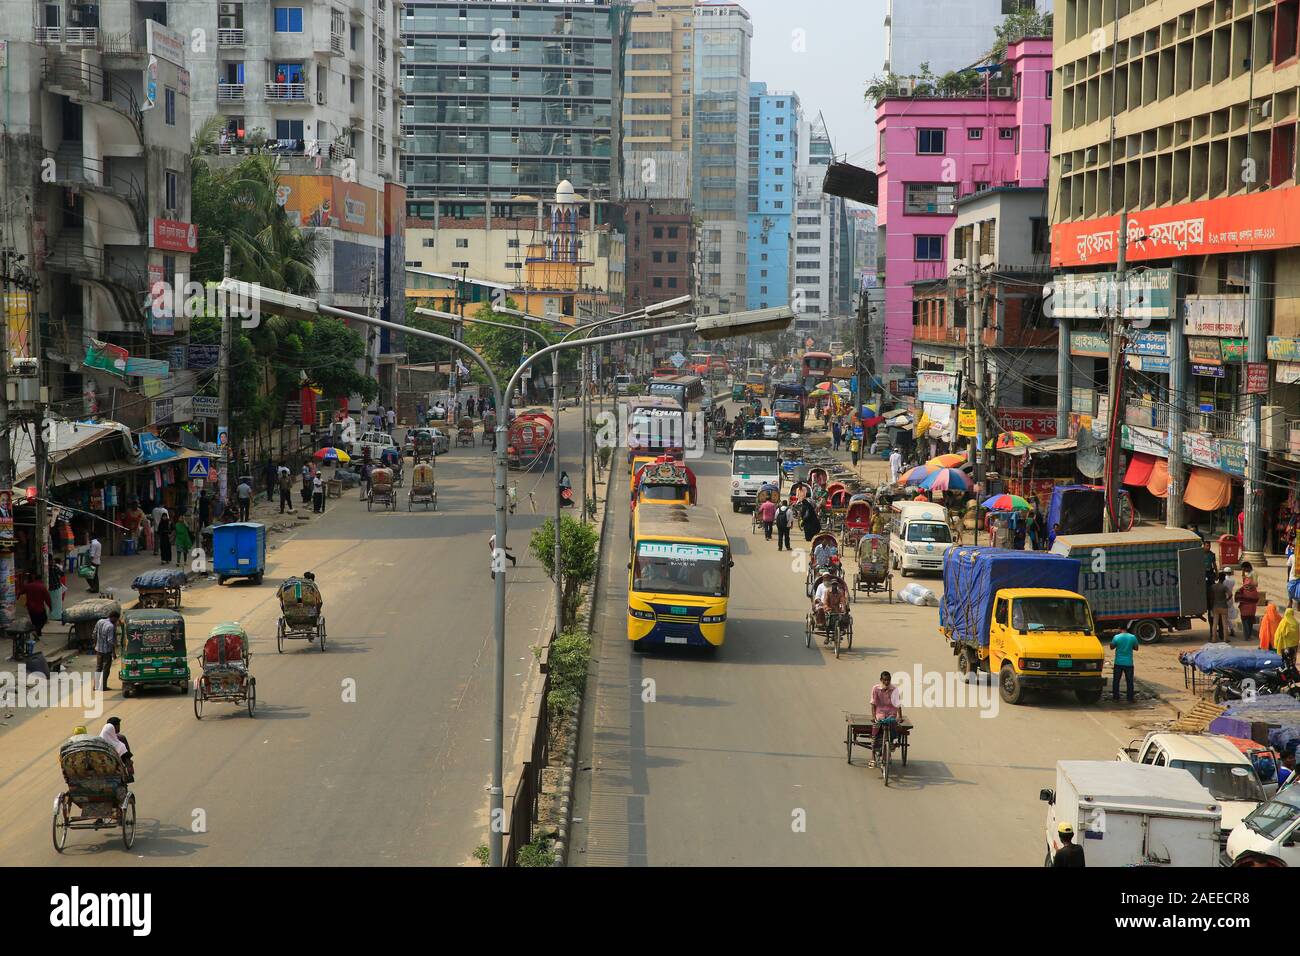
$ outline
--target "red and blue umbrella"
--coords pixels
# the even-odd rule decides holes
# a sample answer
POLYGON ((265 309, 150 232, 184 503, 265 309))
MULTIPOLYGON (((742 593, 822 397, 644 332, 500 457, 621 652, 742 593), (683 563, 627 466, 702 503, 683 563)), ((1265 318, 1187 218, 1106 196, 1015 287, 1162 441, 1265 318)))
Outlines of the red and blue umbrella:
POLYGON ((924 478, 918 485, 923 489, 934 491, 967 491, 970 487, 970 481, 964 473, 954 468, 940 468, 924 478))
POLYGON ((320 449, 312 456, 323 463, 334 463, 334 464, 350 462, 351 458, 346 452, 331 446, 320 449))
POLYGON ((932 474, 940 470, 938 466, 926 465, 920 465, 912 468, 900 476, 898 480, 898 484, 914 485, 918 485, 932 474))

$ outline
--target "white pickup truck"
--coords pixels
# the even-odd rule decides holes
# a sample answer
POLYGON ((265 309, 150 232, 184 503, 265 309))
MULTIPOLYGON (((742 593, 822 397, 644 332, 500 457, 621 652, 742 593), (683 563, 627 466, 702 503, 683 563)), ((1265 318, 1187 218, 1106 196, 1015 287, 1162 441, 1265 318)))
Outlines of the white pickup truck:
POLYGON ((1229 738, 1217 735, 1153 732, 1118 751, 1116 759, 1145 765, 1185 769, 1209 790, 1222 807, 1221 840, 1225 842, 1230 832, 1261 803, 1268 799, 1269 793, 1259 779, 1251 761, 1229 738))
POLYGON ((384 449, 391 447, 400 455, 401 449, 390 434, 376 431, 367 431, 356 441, 352 445, 348 450, 351 457, 358 460, 368 457, 373 461, 378 461, 384 449))

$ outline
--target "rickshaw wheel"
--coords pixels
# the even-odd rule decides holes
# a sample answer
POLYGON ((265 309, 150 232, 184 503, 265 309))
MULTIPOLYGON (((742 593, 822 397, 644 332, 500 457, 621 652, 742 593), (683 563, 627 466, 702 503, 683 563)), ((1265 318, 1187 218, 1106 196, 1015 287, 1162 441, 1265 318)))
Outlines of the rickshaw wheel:
POLYGON ((319 650, 324 653, 326 642, 326 631, 324 618, 322 616, 318 621, 318 633, 317 637, 319 644, 319 650))
POLYGON ((201 679, 196 679, 193 694, 194 711, 196 719, 201 719, 203 698, 202 700, 201 679))
POLYGON ((277 623, 277 631, 276 640, 278 653, 283 653, 284 639, 284 620, 282 617, 277 623))
POLYGON ((369 498, 367 500, 367 508, 368 512, 372 510, 373 500, 369 498))
POLYGON ((248 680, 248 688, 246 698, 248 716, 253 718, 256 705, 256 684, 255 679, 250 677, 248 680))
POLYGON ((847 636, 846 649, 851 649, 853 640, 853 622, 851 616, 847 618, 846 638, 847 636))
POLYGON ((805 648, 810 648, 814 629, 814 621, 812 613, 810 612, 806 615, 805 630, 805 634, 806 638, 805 643, 805 648))
POLYGON ((830 630, 834 646, 834 655, 837 660, 840 656, 841 644, 841 628, 838 622, 831 622, 828 626, 830 630))
POLYGON ((134 843, 136 831, 136 799, 134 794, 130 794, 125 807, 120 811, 121 817, 122 840, 126 850, 130 850, 134 843))
POLYGON ((56 852, 62 853, 66 845, 68 833, 70 828, 66 817, 65 806, 66 794, 60 794, 55 803, 52 821, 52 839, 56 852))
POLYGON ((853 732, 853 728, 851 723, 846 725, 846 762, 852 764, 853 732))
POLYGON ((907 765, 909 743, 907 734, 900 735, 901 762, 903 766, 907 765))

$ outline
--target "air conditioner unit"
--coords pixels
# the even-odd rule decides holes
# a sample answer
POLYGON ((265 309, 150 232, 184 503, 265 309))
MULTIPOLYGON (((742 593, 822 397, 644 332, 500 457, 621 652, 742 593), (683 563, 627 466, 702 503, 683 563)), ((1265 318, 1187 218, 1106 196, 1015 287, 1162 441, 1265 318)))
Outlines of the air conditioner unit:
POLYGON ((318 90, 316 94, 316 100, 318 104, 322 106, 326 104, 326 95, 324 90, 318 90))
POLYGON ((995 88, 995 91, 994 95, 1000 97, 1011 97, 1014 92, 1013 87, 1005 86, 1000 86, 995 88))
POLYGON ((1263 450, 1270 451, 1284 452, 1288 450, 1289 439, 1284 406, 1262 406, 1261 411, 1261 438, 1260 445, 1263 450))
POLYGON ((1263 119, 1266 119, 1270 117, 1273 109, 1273 104, 1272 100, 1266 100, 1259 104, 1258 109, 1259 116, 1263 119))
POLYGON ((897 86, 898 93, 902 95, 912 95, 915 88, 915 81, 910 78, 898 79, 897 86))

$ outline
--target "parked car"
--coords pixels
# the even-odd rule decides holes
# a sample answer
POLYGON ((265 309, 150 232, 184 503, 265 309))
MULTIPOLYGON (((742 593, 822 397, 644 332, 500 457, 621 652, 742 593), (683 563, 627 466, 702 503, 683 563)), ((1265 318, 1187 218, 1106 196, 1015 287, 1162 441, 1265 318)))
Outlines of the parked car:
POLYGON ((375 431, 367 431, 361 435, 359 440, 353 443, 351 448, 346 449, 352 458, 361 459, 368 457, 375 462, 379 460, 385 448, 391 447, 395 450, 399 450, 397 445, 393 438, 387 433, 375 431))
POLYGON ((779 435, 778 425, 775 417, 769 416, 760 416, 755 419, 763 425, 763 435, 765 439, 777 439, 779 435))
POLYGON ((404 442, 403 453, 410 457, 414 451, 414 442, 416 433, 426 433, 432 435, 434 454, 439 455, 446 453, 450 447, 450 437, 440 429, 432 427, 407 429, 404 442))

